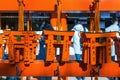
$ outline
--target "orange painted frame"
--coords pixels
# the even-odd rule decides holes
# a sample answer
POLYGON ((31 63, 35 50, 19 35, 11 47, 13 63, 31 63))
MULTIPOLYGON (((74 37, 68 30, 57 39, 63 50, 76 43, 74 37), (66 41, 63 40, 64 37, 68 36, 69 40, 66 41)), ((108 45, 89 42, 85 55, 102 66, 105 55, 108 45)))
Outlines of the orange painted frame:
MULTIPOLYGON (((25 5, 25 10, 41 11, 54 11, 55 9, 55 5, 57 4, 57 0, 24 0, 24 2, 26 6, 25 5)), ((89 6, 92 2, 94 0, 73 0, 75 1, 71 0, 61 0, 62 10, 65 11, 63 10, 67 11, 65 10, 70 11, 75 11, 73 10, 80 11, 87 11, 89 10, 89 6)), ((100 0, 100 10, 103 11, 120 11, 120 0, 114 0, 116 1, 112 0, 100 0)), ((14 11, 18 10, 18 4, 17 0, 1 0, 0 3, 0 11, 14 11)))
MULTIPOLYGON (((7 61, 3 60, 5 61, 0 61, 0 76, 59 76, 57 75, 62 76, 87 76, 91 77, 93 75, 90 73, 93 68, 91 65, 88 65, 86 66, 87 70, 82 70, 84 69, 80 66, 82 66, 82 62, 72 62, 66 63, 62 65, 59 65, 59 63, 55 62, 56 63, 52 63, 48 65, 45 65, 44 61, 40 60, 37 60, 29 66, 25 66, 23 62, 19 63, 15 65, 12 65, 7 62, 9 61, 7 61), (17 71, 18 73, 15 72, 17 71)), ((120 77, 120 68, 118 63, 113 62, 109 63, 103 64, 100 70, 100 74, 99 77, 120 77)))

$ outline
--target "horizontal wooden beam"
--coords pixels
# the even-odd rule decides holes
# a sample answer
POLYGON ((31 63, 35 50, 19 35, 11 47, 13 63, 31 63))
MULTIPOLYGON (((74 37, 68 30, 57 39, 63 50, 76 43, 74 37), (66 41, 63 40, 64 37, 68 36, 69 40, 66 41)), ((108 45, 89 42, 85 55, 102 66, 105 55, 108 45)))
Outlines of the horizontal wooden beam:
MULTIPOLYGON (((25 66, 23 62, 19 63, 15 64, 17 65, 9 64, 9 62, 7 61, 0 61, 0 76, 59 76, 57 75, 62 76, 87 76, 89 77, 93 75, 94 74, 91 74, 92 69, 93 71, 93 66, 89 65, 86 65, 81 62, 79 62, 73 61, 61 64, 57 63, 58 62, 50 63, 45 63, 44 61, 40 60, 36 60, 35 62, 30 64, 29 66, 25 66)), ((97 76, 102 77, 120 77, 120 68, 118 63, 112 62, 110 63, 103 64, 99 72, 101 73, 97 76)))
MULTIPOLYGON (((25 8, 25 10, 40 11, 55 11, 55 7, 57 3, 57 0, 24 0, 25 6, 24 10, 25 8)), ((75 1, 71 0, 61 0, 61 7, 63 11, 87 11, 89 10, 89 6, 92 2, 94 0, 73 0, 75 1)), ((120 11, 120 0, 100 0, 100 10, 103 11, 120 11)), ((18 9, 18 4, 17 0, 0 0, 0 11, 17 11, 18 9)))
POLYGON ((44 61, 40 61, 39 60, 35 61, 35 62, 30 64, 30 65, 25 66, 24 63, 25 62, 18 63, 14 65, 15 64, 11 64, 7 61, 1 61, 0 64, 0 76, 34 76, 32 75, 37 76, 54 76, 55 75, 55 71, 57 70, 58 63, 46 64, 45 65, 44 61))

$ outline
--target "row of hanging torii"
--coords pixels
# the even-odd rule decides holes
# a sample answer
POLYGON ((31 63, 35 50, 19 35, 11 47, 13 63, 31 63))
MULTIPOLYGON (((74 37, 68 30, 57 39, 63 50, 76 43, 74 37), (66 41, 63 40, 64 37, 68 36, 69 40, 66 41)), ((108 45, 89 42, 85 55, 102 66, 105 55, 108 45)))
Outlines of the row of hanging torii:
MULTIPOLYGON (((114 63, 111 59, 111 44, 112 46, 111 38, 115 37, 116 36, 116 32, 108 32, 102 33, 100 30, 100 25, 99 27, 100 21, 99 0, 95 0, 91 6, 90 7, 91 15, 89 16, 93 18, 90 18, 90 32, 86 33, 81 32, 80 34, 82 35, 83 41, 82 46, 83 44, 83 51, 82 58, 83 56, 83 61, 78 62, 78 61, 70 61, 69 46, 72 44, 71 39, 74 33, 75 32, 72 32, 60 31, 61 27, 61 15, 60 0, 58 0, 57 7, 57 24, 58 30, 56 31, 52 31, 44 30, 45 41, 46 45, 46 60, 36 60, 36 48, 38 44, 37 40, 39 40, 41 36, 36 34, 34 31, 30 31, 31 27, 28 19, 27 24, 27 31, 24 31, 24 4, 23 0, 18 0, 19 8, 18 29, 18 31, 14 31, 4 30, 4 34, 0 34, 0 45, 1 43, 0 50, 0 57, 2 58, 4 50, 3 44, 5 44, 8 48, 8 60, 1 60, 0 63, 0 76, 60 76, 58 77, 65 76, 85 76, 85 77, 89 76, 93 76, 97 78, 98 76, 103 77, 119 77, 120 75, 120 70, 119 61, 115 62, 114 63), (56 53, 55 49, 56 47, 60 47, 60 59, 56 59, 56 53), (3 41, 3 37, 7 41, 5 42, 3 41)), ((116 38, 117 48, 119 47, 119 39, 116 38)), ((119 49, 116 49, 116 55, 118 55, 118 60, 119 58, 119 49)))

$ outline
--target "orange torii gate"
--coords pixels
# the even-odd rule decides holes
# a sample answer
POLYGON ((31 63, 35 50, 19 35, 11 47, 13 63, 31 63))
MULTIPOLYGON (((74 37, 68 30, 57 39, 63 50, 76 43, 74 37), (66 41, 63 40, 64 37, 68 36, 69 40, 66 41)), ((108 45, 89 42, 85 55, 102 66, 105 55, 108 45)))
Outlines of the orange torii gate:
MULTIPOLYGON (((119 63, 112 62, 111 60, 110 61, 109 63, 103 63, 101 66, 100 70, 100 74, 98 76, 98 73, 93 71, 94 66, 91 66, 95 64, 96 64, 94 59, 94 64, 89 64, 87 60, 89 56, 90 57, 91 57, 91 63, 93 63, 92 60, 93 58, 90 56, 88 55, 86 59, 85 58, 84 57, 84 62, 88 63, 86 66, 86 64, 82 62, 72 61, 65 60, 65 62, 61 63, 54 61, 47 61, 47 58, 46 61, 40 60, 33 60, 35 61, 26 66, 24 63, 24 62, 23 58, 22 61, 17 63, 17 62, 12 65, 13 64, 10 64, 9 60, 1 60, 0 63, 0 76, 39 76, 96 76, 96 73, 98 77, 99 76, 114 77, 112 76, 119 77, 120 75, 120 70, 119 63)), ((57 5, 57 1, 55 0, 34 0, 23 0, 25 4, 24 10, 43 11, 52 11, 54 12, 56 10, 55 7, 57 5)), ((92 0, 74 0, 74 3, 73 0, 61 0, 60 5, 61 8, 60 11, 88 11, 89 7, 89 4, 91 4, 92 0)), ((120 9, 120 1, 117 0, 116 2, 112 0, 101 0, 100 7, 101 5, 100 10, 105 11, 111 11, 109 10, 119 11, 120 9), (104 6, 102 5, 106 5, 106 7, 104 6), (108 4, 109 3, 111 4, 108 4), (114 6, 111 6, 112 5, 114 6)), ((18 4, 16 0, 3 0, 1 1, 0 2, 0 11, 17 11, 18 9, 18 4)), ((117 34, 114 32, 113 33, 105 34, 109 37, 108 39, 105 35, 106 41, 103 42, 108 44, 108 45, 98 43, 97 38, 102 38, 100 37, 104 35, 104 33, 101 33, 95 37, 93 37, 93 41, 88 40, 87 44, 91 44, 98 46, 111 47, 109 46, 112 46, 107 43, 111 43, 109 39, 117 34), (111 36, 108 35, 113 35, 111 36)), ((49 41, 51 41, 45 44, 49 44, 50 48, 52 43, 53 45, 53 40, 54 40, 54 44, 59 45, 69 45, 70 41, 70 39, 68 39, 68 35, 62 42, 62 36, 65 36, 57 34, 57 37, 61 37, 61 39, 62 43, 55 43, 56 37, 56 35, 50 34, 54 32, 50 31, 52 32, 47 33, 46 36, 52 36, 52 38, 48 38, 49 41), (69 41, 69 43, 66 42, 69 41), (66 44, 61 44, 64 43, 66 44)), ((96 36, 95 35, 91 33, 87 33, 86 36, 85 40, 90 39, 87 35, 94 36, 96 36)), ((65 56, 63 52, 61 59, 62 58, 66 56, 69 57, 67 50, 66 51, 65 56)), ((67 35, 66 32, 61 32, 57 31, 60 33, 67 35)), ((50 55, 53 55, 52 58, 53 59, 54 59, 54 55, 53 53, 50 53, 50 55)), ((104 53, 106 54, 110 54, 110 52, 110 48, 109 50, 108 48, 109 52, 104 53)), ((90 47, 92 51, 93 50, 92 46, 87 46, 90 47)), ((23 14, 22 12, 20 18, 22 16, 23 19, 23 14)), ((94 54, 95 59, 97 59, 97 58, 94 54)), ((20 23, 21 25, 23 20, 20 23)), ((108 59, 110 59, 110 55, 108 59)), ((21 31, 25 32, 22 30, 21 30, 21 31)), ((23 13, 23 10, 21 10, 22 11, 23 13)), ((17 30, 16 33, 18 32, 17 30)), ((22 32, 21 34, 23 34, 22 32)), ((91 50, 90 52, 92 52, 91 50)), ((47 54, 49 55, 49 53, 47 54)), ((47 57, 49 57, 48 55, 47 57)), ((59 17, 60 19, 60 16, 59 17)))

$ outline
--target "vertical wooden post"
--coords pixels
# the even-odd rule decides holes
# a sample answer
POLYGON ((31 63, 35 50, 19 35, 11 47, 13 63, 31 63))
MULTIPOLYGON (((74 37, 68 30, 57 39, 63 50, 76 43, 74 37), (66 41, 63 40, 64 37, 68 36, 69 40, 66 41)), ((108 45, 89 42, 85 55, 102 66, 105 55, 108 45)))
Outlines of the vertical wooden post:
POLYGON ((28 10, 27 15, 27 31, 32 31, 31 21, 30 16, 30 12, 28 10))
POLYGON ((23 10, 24 5, 23 0, 19 0, 18 4, 19 2, 19 6, 18 19, 18 31, 24 31, 24 8, 23 10))
POLYGON ((61 8, 60 4, 60 0, 57 0, 57 30, 60 31, 61 29, 61 9, 60 6, 61 8))
POLYGON ((95 0, 95 17, 94 21, 95 23, 95 31, 98 32, 100 31, 100 17, 99 4, 99 0, 95 0))

